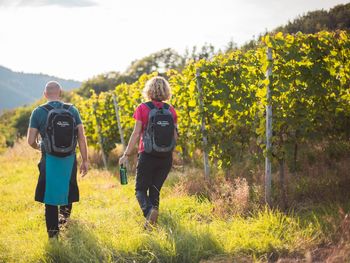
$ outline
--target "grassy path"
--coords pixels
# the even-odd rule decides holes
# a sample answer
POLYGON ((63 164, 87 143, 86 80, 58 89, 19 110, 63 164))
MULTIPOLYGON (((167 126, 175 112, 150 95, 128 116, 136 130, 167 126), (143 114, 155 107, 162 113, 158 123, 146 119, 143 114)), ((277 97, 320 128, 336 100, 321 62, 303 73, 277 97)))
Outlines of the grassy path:
MULTIPOLYGON (((269 257, 298 252, 303 253, 304 249, 318 242, 317 238, 319 231, 317 224, 301 225, 296 217, 286 216, 277 212, 263 211, 248 218, 237 217, 225 220, 212 215, 213 205, 208 201, 199 200, 192 196, 177 195, 170 185, 166 185, 162 193, 159 226, 151 232, 145 232, 142 227, 144 222, 134 195, 133 180, 126 186, 121 186, 115 177, 108 172, 92 170, 86 178, 79 180, 81 201, 73 206, 72 219, 67 227, 61 234, 59 241, 48 241, 44 220, 44 206, 33 201, 33 197, 38 174, 36 165, 39 159, 39 153, 35 153, 25 147, 17 147, 0 156, 0 262, 170 262, 198 262, 204 259, 220 256, 227 258, 247 258, 251 261, 264 261, 269 257)), ((175 179, 178 175, 172 173, 175 179)))

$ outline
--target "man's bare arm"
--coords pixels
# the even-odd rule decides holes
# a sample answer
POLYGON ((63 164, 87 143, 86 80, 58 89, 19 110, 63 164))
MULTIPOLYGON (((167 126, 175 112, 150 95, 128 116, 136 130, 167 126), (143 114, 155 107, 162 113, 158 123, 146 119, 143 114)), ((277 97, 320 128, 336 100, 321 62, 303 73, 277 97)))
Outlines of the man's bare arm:
POLYGON ((28 128, 27 137, 27 141, 30 146, 35 149, 39 150, 40 148, 40 146, 38 142, 38 136, 39 132, 38 129, 34 128, 28 128))
POLYGON ((83 125, 81 124, 77 126, 78 132, 78 142, 80 151, 82 158, 82 163, 80 167, 80 172, 84 177, 87 173, 88 169, 88 156, 87 143, 83 125))
POLYGON ((87 147, 87 143, 85 134, 83 125, 81 124, 77 126, 78 130, 78 142, 80 151, 82 158, 83 161, 87 161, 88 159, 87 147))

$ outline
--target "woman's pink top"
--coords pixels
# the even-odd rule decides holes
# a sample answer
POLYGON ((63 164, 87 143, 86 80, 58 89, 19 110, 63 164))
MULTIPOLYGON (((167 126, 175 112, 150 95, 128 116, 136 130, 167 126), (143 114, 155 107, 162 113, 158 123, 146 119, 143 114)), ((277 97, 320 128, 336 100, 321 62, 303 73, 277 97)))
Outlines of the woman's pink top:
MULTIPOLYGON (((148 123, 148 117, 150 110, 144 103, 141 103, 136 109, 133 115, 133 117, 134 119, 142 122, 142 131, 140 139, 138 148, 138 152, 140 153, 144 151, 144 146, 142 136, 143 138, 143 133, 148 123)), ((173 106, 171 106, 171 104, 169 109, 173 116, 175 125, 177 124, 177 115, 175 110, 173 106)), ((163 102, 153 101, 152 101, 155 106, 159 108, 163 107, 163 102)))

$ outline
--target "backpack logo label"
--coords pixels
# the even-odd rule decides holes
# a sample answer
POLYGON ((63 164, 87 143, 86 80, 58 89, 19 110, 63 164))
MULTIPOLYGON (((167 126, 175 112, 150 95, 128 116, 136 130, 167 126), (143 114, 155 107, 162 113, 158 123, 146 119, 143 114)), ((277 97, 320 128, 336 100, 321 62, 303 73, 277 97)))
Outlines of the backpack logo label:
POLYGON ((168 121, 158 121, 156 124, 161 126, 164 127, 170 125, 168 121))
POLYGON ((58 120, 57 125, 64 128, 65 127, 70 126, 70 124, 68 122, 64 121, 59 121, 58 120))

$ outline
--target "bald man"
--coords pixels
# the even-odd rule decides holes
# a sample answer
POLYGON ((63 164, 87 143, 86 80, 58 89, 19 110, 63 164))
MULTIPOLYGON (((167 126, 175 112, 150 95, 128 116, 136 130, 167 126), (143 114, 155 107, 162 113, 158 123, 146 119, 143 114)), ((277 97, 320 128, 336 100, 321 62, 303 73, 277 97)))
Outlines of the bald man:
MULTIPOLYGON (((35 194, 35 200, 45 204, 45 213, 46 225, 49 238, 58 237, 60 225, 65 224, 71 213, 72 207, 72 202, 79 202, 79 191, 77 183, 77 164, 75 150, 69 156, 63 157, 57 157, 46 153, 43 144, 39 142, 39 136, 44 139, 45 135, 45 128, 48 114, 47 105, 51 108, 62 108, 64 104, 60 99, 62 91, 60 84, 55 81, 51 81, 46 84, 44 91, 44 95, 47 100, 47 103, 36 108, 31 114, 27 137, 28 144, 34 149, 41 150, 42 156, 39 165, 39 178, 35 194)), ((74 117, 77 129, 77 139, 82 159, 80 167, 80 172, 82 176, 87 175, 88 167, 87 144, 83 126, 79 112, 73 105, 68 109, 74 117)))

